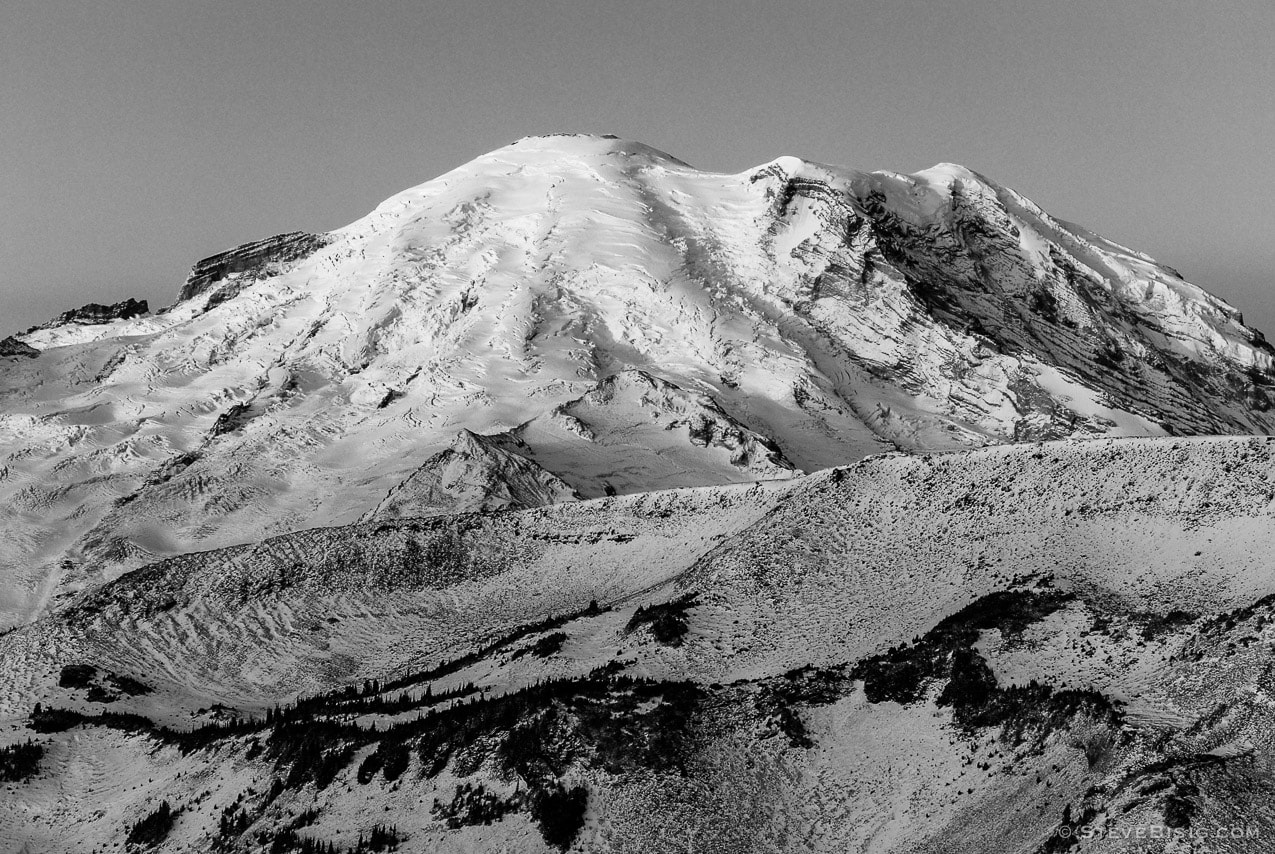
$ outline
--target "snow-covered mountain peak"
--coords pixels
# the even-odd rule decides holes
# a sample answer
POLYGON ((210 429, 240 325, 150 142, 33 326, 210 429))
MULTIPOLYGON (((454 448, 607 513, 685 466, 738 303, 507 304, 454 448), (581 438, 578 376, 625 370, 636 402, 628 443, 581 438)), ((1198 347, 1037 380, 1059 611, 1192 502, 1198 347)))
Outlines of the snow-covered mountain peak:
POLYGON ((951 163, 914 173, 862 172, 783 157, 738 174, 704 173, 651 148, 605 135, 525 138, 393 197, 342 230, 280 233, 199 260, 164 311, 134 301, 83 307, 0 344, 0 837, 28 850, 453 851, 1060 850, 1082 826, 1119 831, 1270 825, 1261 759, 1275 753, 1268 694, 1275 578, 1263 550, 1275 529, 1275 437, 1207 435, 1274 432, 1272 350, 1231 308, 1152 259, 1052 217, 1011 189, 951 163))
MULTIPOLYGON (((787 156, 734 175, 700 171, 646 145, 606 136, 574 135, 525 138, 389 198, 366 216, 329 234, 285 233, 219 253, 195 264, 174 305, 156 314, 87 315, 18 335, 0 357, 0 435, 4 441, 0 562, 25 580, 0 609, 18 617, 44 607, 49 596, 167 554, 362 518, 441 452, 457 453, 416 483, 453 483, 472 457, 481 471, 539 484, 537 471, 562 481, 537 496, 599 495, 793 476, 888 450, 946 450, 1071 436, 1270 432, 1271 350, 1234 309, 1143 256, 1049 216, 1019 195, 961 167, 943 164, 910 176, 826 166, 787 156), (454 450, 462 431, 523 443, 500 448, 528 462, 454 450)), ((430 485, 429 501, 469 501, 488 492, 430 485)))
POLYGON ((641 142, 624 139, 612 134, 574 133, 559 133, 527 136, 488 154, 474 162, 478 162, 486 158, 504 159, 541 158, 557 161, 570 157, 584 158, 595 157, 620 157, 630 159, 641 159, 656 163, 667 163, 689 168, 688 164, 668 153, 641 142))

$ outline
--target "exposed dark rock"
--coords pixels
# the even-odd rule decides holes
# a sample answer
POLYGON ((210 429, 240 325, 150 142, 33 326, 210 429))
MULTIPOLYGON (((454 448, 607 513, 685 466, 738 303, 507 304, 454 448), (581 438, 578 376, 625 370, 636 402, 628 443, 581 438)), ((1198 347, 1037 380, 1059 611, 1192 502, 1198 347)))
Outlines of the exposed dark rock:
POLYGON ((248 284, 272 274, 271 266, 299 260, 313 253, 328 242, 327 236, 301 232, 292 232, 245 244, 201 260, 192 269, 178 297, 179 303, 208 292, 220 281, 233 274, 250 274, 241 277, 234 287, 219 290, 210 297, 209 307, 232 297, 248 284))
MULTIPOLYGON (((976 338, 986 351, 1068 366, 1085 384, 1122 403, 1122 408, 1164 424, 1168 432, 1204 434, 1254 430, 1275 397, 1273 377, 1220 359, 1215 363, 1175 355, 1157 344, 1166 333, 1157 312, 1127 301, 1066 247, 1050 243, 1048 260, 1042 269, 1021 249, 1018 224, 986 181, 973 173, 952 182, 944 217, 913 217, 888 191, 868 183, 856 199, 808 177, 788 178, 775 166, 754 175, 754 179, 775 178, 770 239, 786 232, 799 209, 822 220, 825 239, 807 241, 792 250, 792 257, 807 266, 801 297, 790 306, 800 316, 827 297, 867 305, 882 297, 881 281, 903 284, 916 305, 908 324, 938 324, 976 338), (1220 407, 1204 402, 1220 399, 1238 406, 1220 407)), ((1012 430, 1015 441, 1061 438, 1086 428, 1104 433, 1107 426, 1096 421, 1084 426, 1058 410, 1058 401, 1049 393, 1018 393, 1036 380, 1028 376, 1014 389, 1023 420, 1012 430)), ((923 377, 907 378, 915 366, 902 361, 889 381, 923 383, 923 377)), ((1259 350, 1269 349, 1260 333, 1240 327, 1238 333, 1259 350)), ((1220 304, 1209 309, 1238 323, 1238 312, 1220 304)))
POLYGON ((240 429, 252 420, 251 404, 241 402, 233 404, 225 411, 220 414, 211 431, 212 436, 224 435, 240 429))
POLYGON ((686 427, 689 441, 694 446, 719 449, 729 453, 731 466, 752 470, 768 480, 794 468, 774 441, 737 421, 712 396, 687 389, 640 369, 630 368, 604 378, 583 397, 559 405, 556 415, 570 417, 587 426, 613 406, 617 409, 637 405, 651 414, 669 420, 661 422, 665 431, 686 427))
POLYGON ((1196 812, 1195 800, 1199 795, 1199 788, 1191 782, 1183 782, 1175 785, 1174 789, 1166 799, 1164 809, 1164 819, 1166 827, 1175 828, 1185 828, 1191 826, 1191 821, 1196 812))
POLYGON ((107 323, 117 320, 129 319, 149 313, 148 301, 130 298, 110 305, 90 303, 78 308, 67 311, 53 319, 30 330, 51 328, 67 324, 92 325, 107 323))
POLYGON ((38 356, 40 351, 28 345, 14 337, 10 336, 0 340, 0 357, 21 357, 34 358, 38 356))

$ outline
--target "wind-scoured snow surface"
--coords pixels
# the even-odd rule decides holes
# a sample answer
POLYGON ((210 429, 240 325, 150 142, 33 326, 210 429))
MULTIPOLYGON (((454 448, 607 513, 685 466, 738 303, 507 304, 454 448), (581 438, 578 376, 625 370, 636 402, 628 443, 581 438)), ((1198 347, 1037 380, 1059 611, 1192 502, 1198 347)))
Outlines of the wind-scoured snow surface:
POLYGON ((327 235, 281 234, 199 262, 172 308, 94 325, 89 314, 17 335, 0 359, 0 625, 21 623, 84 588, 165 556, 250 541, 303 528, 354 522, 393 497, 426 496, 416 514, 464 509, 786 477, 848 462, 885 450, 939 450, 1070 436, 1270 432, 1271 351, 1235 310, 1146 257, 1052 218, 1024 198, 962 167, 943 165, 911 176, 827 167, 787 157, 737 175, 706 173, 639 143, 595 135, 523 139, 387 200, 367 217, 327 235), (526 464, 482 462, 483 476, 423 487, 419 471, 467 433, 491 437, 526 464), (511 471, 523 485, 497 483, 511 471))
POLYGON ((1275 573, 1263 550, 1275 534, 1275 443, 1265 438, 1059 441, 940 455, 887 455, 793 480, 614 497, 513 512, 398 520, 295 533, 248 546, 170 559, 107 584, 65 611, 1 636, 0 743, 34 738, 46 748, 37 771, 0 794, 0 836, 39 851, 110 849, 165 800, 179 813, 159 851, 287 851, 309 839, 349 850, 377 824, 395 825, 404 851, 776 852, 1060 852, 1078 826, 1111 831, 1080 851, 1122 851, 1137 832, 1160 834, 1141 851, 1177 852, 1170 833, 1238 827, 1247 837, 1198 837, 1192 851, 1275 851, 1270 651, 1275 642, 1275 573), (557 785, 585 791, 583 807, 565 838, 534 804, 557 785), (254 720, 184 738, 181 733, 240 715, 254 720))

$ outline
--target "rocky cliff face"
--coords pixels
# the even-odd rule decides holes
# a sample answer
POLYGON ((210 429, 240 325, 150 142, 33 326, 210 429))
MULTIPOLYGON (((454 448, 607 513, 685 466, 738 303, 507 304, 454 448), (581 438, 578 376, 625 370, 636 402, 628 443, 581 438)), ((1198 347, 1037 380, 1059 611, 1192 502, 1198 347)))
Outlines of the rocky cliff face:
POLYGON ((30 330, 47 329, 69 324, 92 325, 109 323, 118 320, 126 320, 148 314, 149 308, 147 300, 128 299, 109 305, 90 303, 78 308, 67 311, 55 318, 30 330))
POLYGON ((326 243, 325 236, 300 232, 291 232, 242 245, 204 259, 195 264, 179 294, 179 301, 189 300, 216 290, 209 299, 212 304, 228 299, 252 281, 266 276, 279 274, 287 264, 309 255, 326 243), (221 284, 232 278, 234 283, 221 284))
POLYGON ((845 176, 810 164, 784 163, 754 174, 775 200, 775 220, 768 239, 777 261, 793 266, 797 277, 777 292, 793 312, 828 330, 868 362, 870 371, 930 398, 971 426, 1017 440, 1045 439, 1087 432, 1109 432, 1120 417, 1072 405, 1055 391, 1059 381, 1077 380, 1111 409, 1134 414, 1170 433, 1266 432, 1271 428, 1272 350, 1260 332, 1245 327, 1238 311, 1182 281, 1176 272, 1074 226, 1059 223, 1023 197, 964 168, 946 164, 913 176, 878 173, 845 176), (925 351, 914 342, 939 336, 948 343, 925 351))
POLYGON ((24 343, 13 336, 9 336, 0 341, 0 357, 16 357, 33 358, 39 355, 39 350, 24 343))

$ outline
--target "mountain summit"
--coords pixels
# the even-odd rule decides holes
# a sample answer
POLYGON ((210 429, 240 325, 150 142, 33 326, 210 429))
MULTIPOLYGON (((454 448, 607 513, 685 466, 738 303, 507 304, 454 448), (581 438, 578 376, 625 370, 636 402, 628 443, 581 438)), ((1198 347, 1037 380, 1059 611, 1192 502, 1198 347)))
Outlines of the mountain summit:
POLYGON ((171 307, 88 305, 0 343, 0 840, 36 851, 363 852, 988 852, 1124 851, 1127 839, 1165 840, 1155 850, 1275 852, 1271 651, 1275 646, 1275 436, 1270 408, 1272 350, 1231 308, 1150 259, 1050 217, 1024 198, 962 167, 943 165, 912 175, 855 172, 786 157, 735 176, 700 172, 651 148, 605 136, 526 138, 391 199, 351 226, 326 234, 282 233, 196 263, 171 307))
POLYGON ((1271 432, 1272 350, 1235 309, 1145 256, 1051 217, 1027 199, 963 167, 945 164, 914 174, 862 172, 784 157, 737 175, 703 172, 648 146, 610 137, 571 135, 525 138, 387 200, 364 218, 328 234, 289 233, 239 247, 197 263, 174 305, 156 314, 123 313, 100 324, 80 315, 17 335, 0 356, 0 507, 1 623, 16 623, 44 610, 51 599, 156 559, 310 527, 354 522, 392 506, 395 517, 466 507, 515 506, 666 488, 785 478, 890 450, 939 451, 1062 437, 1271 432))

